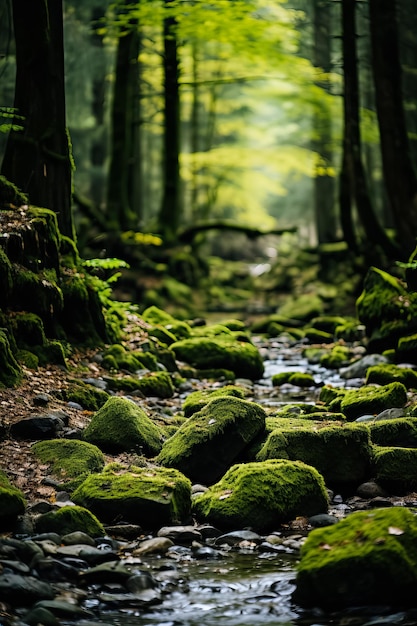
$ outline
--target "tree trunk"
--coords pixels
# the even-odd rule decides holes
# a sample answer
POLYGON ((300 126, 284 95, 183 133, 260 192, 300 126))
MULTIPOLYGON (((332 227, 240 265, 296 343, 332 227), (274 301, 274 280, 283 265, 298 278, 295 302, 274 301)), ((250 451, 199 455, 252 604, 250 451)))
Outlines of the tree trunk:
MULTIPOLYGON (((132 163, 134 140, 134 122, 136 118, 138 71, 138 60, 140 40, 138 30, 138 23, 136 19, 130 19, 119 35, 116 57, 115 79, 112 108, 111 151, 107 197, 107 212, 111 227, 118 231, 131 229, 136 227, 138 220, 131 204, 131 187, 130 183, 132 167, 140 167, 139 163, 132 163)), ((128 11, 132 0, 125 0, 125 10, 128 11)))
MULTIPOLYGON (((333 168, 332 133, 332 125, 331 112, 327 107, 315 112, 313 120, 314 133, 316 137, 312 147, 320 156, 320 161, 316 170, 314 182, 314 204, 317 239, 319 244, 336 241, 335 180, 328 172, 329 168, 333 168)), ((332 23, 331 12, 328 2, 321 0, 315 0, 313 21, 314 31, 314 40, 313 59, 314 65, 329 74, 332 68, 331 55, 331 27, 332 23)), ((329 93, 331 86, 328 79, 324 79, 318 84, 329 93)))
MULTIPOLYGON (((177 43, 175 30, 176 24, 175 17, 167 16, 164 20, 164 54, 163 58, 164 80, 164 114, 163 159, 163 194, 161 207, 159 215, 159 229, 166 243, 171 244, 175 242, 180 221, 181 213, 179 157, 180 147, 180 134, 179 130, 180 120, 179 81, 179 69, 177 43)), ((164 0, 165 7, 169 9, 174 0, 164 0)))
POLYGON ((3 161, 2 173, 28 195, 32 204, 48 208, 56 212, 61 233, 74 240, 75 236, 71 206, 72 184, 72 167, 69 138, 66 127, 63 36, 63 20, 62 1, 58 0, 13 0, 13 18, 16 47, 16 81, 14 105, 19 115, 24 117, 23 121, 15 122, 23 125, 24 131, 10 131, 3 161))
MULTIPOLYGON (((356 0, 342 0, 342 24, 343 28, 342 43, 344 70, 344 128, 343 159, 341 193, 345 193, 346 183, 350 185, 350 196, 354 198, 359 218, 364 230, 367 244, 379 245, 388 256, 396 256, 398 252, 379 223, 375 215, 368 191, 366 178, 362 162, 359 111, 359 91, 355 19, 355 10, 356 0)), ((342 224, 348 224, 351 231, 345 235, 352 240, 352 218, 348 219, 347 198, 342 198, 341 208, 344 212, 342 224)), ((365 250, 372 251, 369 247, 365 245, 365 250)))
POLYGON ((405 258, 415 249, 417 233, 417 180, 410 156, 404 112, 402 86, 402 70, 399 55, 397 20, 397 0, 369 0, 369 6, 373 73, 376 96, 376 105, 380 134, 384 179, 395 222, 398 239, 405 258))

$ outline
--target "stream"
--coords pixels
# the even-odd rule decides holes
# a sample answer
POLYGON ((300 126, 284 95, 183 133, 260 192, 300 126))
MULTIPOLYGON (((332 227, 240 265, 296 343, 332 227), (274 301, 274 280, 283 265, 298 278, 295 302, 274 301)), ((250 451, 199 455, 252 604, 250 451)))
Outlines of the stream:
MULTIPOLYGON (((118 626, 371 626, 395 624, 408 626, 417 625, 417 610, 402 611, 391 607, 357 607, 338 613, 326 613, 317 608, 308 611, 294 604, 291 597, 294 590, 295 568, 299 553, 298 549, 271 552, 251 547, 230 548, 219 555, 196 559, 192 548, 179 546, 177 554, 162 557, 152 556, 143 562, 158 580, 158 573, 175 573, 174 578, 166 577, 166 591, 159 600, 139 607, 109 607, 101 613, 100 623, 118 626)), ((321 384, 330 383, 334 386, 358 386, 361 380, 343 380, 338 373, 307 362, 302 355, 302 346, 296 346, 277 340, 263 343, 259 345, 264 357, 265 373, 262 380, 256 382, 253 389, 255 401, 270 407, 292 402, 316 403, 321 384), (282 389, 272 388, 271 376, 276 373, 289 370, 309 372, 315 377, 316 387, 307 389, 286 386, 282 389)))

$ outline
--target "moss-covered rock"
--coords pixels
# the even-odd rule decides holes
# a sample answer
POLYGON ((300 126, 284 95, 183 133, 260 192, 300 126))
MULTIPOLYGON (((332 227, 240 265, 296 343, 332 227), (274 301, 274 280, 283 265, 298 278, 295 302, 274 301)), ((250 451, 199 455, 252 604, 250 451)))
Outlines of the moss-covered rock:
POLYGON ((372 443, 381 446, 387 446, 411 448, 417 447, 417 419, 411 417, 407 418, 399 418, 383 420, 379 420, 375 422, 367 423, 369 429, 372 443))
POLYGON ((407 391, 404 385, 399 382, 393 382, 386 385, 378 386, 369 385, 356 389, 346 391, 341 400, 340 406, 341 410, 346 416, 348 420, 354 420, 361 416, 368 414, 377 414, 385 409, 395 407, 403 407, 407 401, 407 391))
POLYGON ((320 365, 329 369, 339 369, 349 364, 351 357, 351 352, 349 347, 341 344, 337 344, 329 351, 321 355, 319 361, 320 365))
POLYGON ((12 275, 12 266, 7 256, 0 245, 0 308, 5 308, 8 306, 13 284, 12 275))
POLYGON ((177 340, 186 338, 190 336, 192 332, 191 328, 188 323, 177 319, 167 312, 153 305, 144 310, 141 317, 152 327, 149 329, 150 334, 154 334, 154 330, 158 328, 164 327, 168 332, 172 336, 177 340))
POLYGON ((11 483, 6 474, 0 469, 0 530, 10 529, 12 527, 18 516, 24 513, 26 506, 26 501, 23 493, 11 483))
POLYGON ((41 317, 33 313, 23 312, 16 312, 10 316, 10 322, 16 341, 18 347, 22 349, 29 349, 34 346, 41 346, 45 344, 47 340, 45 334, 44 325, 41 317))
POLYGON ((67 489, 73 489, 77 485, 84 480, 86 476, 93 472, 98 472, 103 469, 105 462, 104 456, 99 448, 89 443, 83 441, 64 439, 54 439, 34 443, 31 450, 34 454, 42 463, 50 465, 51 471, 59 480, 72 486, 67 485, 67 489))
POLYGON ((417 294, 409 292, 402 281, 388 273, 375 267, 371 267, 365 277, 363 290, 356 303, 358 317, 365 326, 367 335, 369 339, 368 348, 371 352, 381 352, 387 349, 396 347, 400 337, 411 334, 417 330, 417 294))
POLYGON ((199 521, 206 522, 225 529, 239 529, 249 526, 259 532, 276 529, 280 523, 287 522, 298 516, 308 516, 327 511, 328 503, 323 478, 315 469, 299 461, 277 460, 233 465, 221 480, 193 500, 193 511, 199 521))
POLYGON ((417 490, 417 448, 391 447, 383 447, 375 446, 374 451, 373 464, 375 479, 380 485, 388 491, 395 494, 403 494, 415 491, 417 490))
POLYGON ((0 387, 13 387, 17 385, 21 382, 23 374, 20 366, 11 350, 8 336, 6 331, 0 329, 0 387))
POLYGON ((44 324, 50 328, 54 317, 63 309, 63 296, 62 291, 57 281, 57 277, 55 271, 50 269, 39 272, 35 272, 15 264, 13 267, 13 290, 11 306, 19 308, 39 315, 42 319, 44 324))
POLYGON ((287 383, 293 385, 301 387, 311 387, 316 385, 314 377, 310 373, 304 372, 285 371, 273 375, 271 379, 273 386, 280 386, 287 383))
POLYGON ((347 321, 344 317, 338 316, 323 315, 312 319, 310 322, 310 327, 327 333, 333 335, 335 334, 336 328, 347 323, 347 321))
POLYGON ((306 293, 297 297, 287 298, 284 304, 280 308, 278 312, 282 316, 302 321, 306 323, 312 319, 321 316, 324 310, 324 302, 318 294, 312 293, 306 293))
POLYGON ((88 384, 82 381, 74 381, 63 391, 63 396, 67 402, 74 402, 79 404, 84 410, 95 411, 102 407, 109 398, 109 394, 104 390, 98 388, 93 385, 88 384))
MULTIPOLYGON (((374 384, 385 385, 398 380, 401 383, 408 389, 413 388, 417 388, 417 372, 407 367, 400 367, 394 364, 389 363, 372 366, 368 368, 366 373, 365 384, 374 384)), ((416 349, 417 347, 417 341, 416 343, 416 349)))
POLYGON ((265 427, 265 411, 260 405, 235 397, 227 396, 215 398, 209 402, 199 411, 193 414, 187 421, 183 423, 174 435, 164 442, 162 449, 156 461, 167 467, 175 467, 195 482, 211 484, 220 478, 226 470, 265 427))
POLYGON ((199 338, 193 337, 173 343, 171 347, 177 358, 199 369, 207 369, 220 367, 228 369, 234 372, 237 377, 245 377, 256 381, 262 377, 264 370, 263 361, 258 349, 250 342, 246 341, 238 341, 231 335, 223 335, 225 334, 209 338, 204 337, 199 338))
POLYGON ((299 428, 283 427, 272 431, 256 457, 260 461, 277 458, 301 461, 316 468, 323 477, 329 487, 347 490, 351 489, 359 484, 369 477, 372 455, 372 449, 368 430, 365 426, 354 424, 346 424, 342 426, 337 425, 319 428, 314 430, 310 427, 299 428))
POLYGON ((121 520, 141 525, 144 529, 155 529, 165 525, 189 522, 191 506, 191 483, 185 476, 175 469, 152 467, 145 468, 133 466, 128 468, 115 464, 106 467, 102 473, 89 476, 75 491, 71 496, 74 502, 91 510, 101 520, 108 523, 113 523, 121 520))
POLYGON ((83 532, 92 537, 99 537, 105 535, 105 529, 101 523, 94 514, 86 508, 81 506, 74 506, 65 506, 56 511, 52 511, 41 515, 36 518, 35 528, 38 533, 56 533, 61 536, 67 534, 78 531, 83 532))
POLYGON ((417 517, 406 508, 393 507, 389 509, 355 512, 339 523, 311 531, 301 549, 301 559, 297 567, 295 601, 303 606, 336 609, 353 606, 415 604, 415 590, 417 583, 417 517))
POLYGON ((399 339, 397 347, 395 351, 395 356, 397 361, 404 361, 413 363, 417 363, 417 333, 409 334, 403 333, 407 336, 404 336, 399 339))
POLYGON ((327 344, 332 343, 334 339, 333 334, 316 328, 307 327, 304 331, 304 336, 306 340, 313 344, 327 344))
POLYGON ((83 432, 83 437, 86 441, 95 445, 105 451, 111 452, 130 451, 134 450, 150 456, 157 454, 161 448, 161 432, 154 422, 148 417, 144 410, 133 402, 125 398, 116 396, 109 398, 106 402, 93 416, 90 422, 83 432))
POLYGON ((116 391, 124 391, 128 392, 137 391, 141 392, 144 396, 148 397, 171 398, 174 394, 175 390, 170 373, 163 371, 158 372, 148 372, 136 378, 128 376, 108 379, 108 383, 109 389, 116 391))
POLYGON ((244 399, 246 394, 244 388, 234 385, 226 385, 216 389, 205 389, 196 391, 189 394, 184 401, 182 407, 185 417, 189 417, 198 411, 199 411, 211 400, 217 397, 231 396, 244 399))

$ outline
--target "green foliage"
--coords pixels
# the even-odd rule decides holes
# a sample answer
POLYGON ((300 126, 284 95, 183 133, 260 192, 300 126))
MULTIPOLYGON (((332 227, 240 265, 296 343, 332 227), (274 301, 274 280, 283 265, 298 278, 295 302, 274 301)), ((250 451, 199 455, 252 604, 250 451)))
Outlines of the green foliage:
MULTIPOLYGON (((10 107, 0 106, 0 118, 11 120, 22 120, 26 119, 22 116, 17 114, 17 109, 10 107)), ((19 131, 23 130, 23 126, 9 121, 10 122, 0 123, 0 132, 5 133, 9 132, 11 130, 15 131, 19 131)))

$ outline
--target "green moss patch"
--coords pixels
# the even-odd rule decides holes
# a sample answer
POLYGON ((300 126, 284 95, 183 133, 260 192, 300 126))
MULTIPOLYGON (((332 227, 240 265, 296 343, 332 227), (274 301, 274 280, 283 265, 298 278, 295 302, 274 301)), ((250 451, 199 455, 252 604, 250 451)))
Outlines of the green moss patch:
POLYGON ((108 452, 135 451, 151 456, 157 454, 161 447, 161 431, 147 415, 144 410, 133 402, 123 397, 110 397, 106 402, 93 416, 90 423, 83 432, 83 438, 103 450, 108 452))
POLYGON ((172 379, 168 372, 162 371, 158 372, 149 372, 137 378, 133 377, 113 378, 108 380, 109 388, 116 391, 140 391, 144 396, 149 397, 169 398, 173 396, 175 391, 172 379))
POLYGON ((18 516, 24 513, 26 506, 26 501, 23 493, 18 488, 14 487, 4 472, 0 469, 0 530, 4 530, 10 527, 16 520, 18 516))
POLYGON ((21 369, 11 349, 7 334, 4 330, 0 329, 0 387, 13 387, 17 385, 21 382, 23 374, 21 369))
POLYGON ((304 606, 323 607, 327 609, 339 609, 343 607, 369 605, 400 605, 404 603, 415 606, 415 590, 417 583, 417 517, 406 508, 392 507, 394 508, 352 513, 345 519, 334 525, 311 531, 301 549, 301 559, 297 569, 295 601, 304 606))
POLYGON ((217 397, 230 396, 237 397, 243 399, 246 394, 244 388, 234 385, 226 385, 220 388, 200 390, 190 393, 184 401, 182 407, 185 417, 189 417, 198 411, 199 411, 211 400, 217 397))
POLYGON ((227 472, 222 479, 193 501, 193 510, 198 520, 212 524, 220 528, 231 529, 240 529, 248 526, 259 532, 276 529, 279 524, 290 520, 298 516, 307 516, 327 511, 328 503, 323 478, 315 469, 298 461, 278 460, 233 465, 227 472))
POLYGON ((348 420, 354 420, 362 415, 371 414, 377 414, 387 408, 402 407, 407 403, 407 391, 404 385, 399 382, 393 382, 379 387, 370 385, 365 386, 359 389, 349 390, 343 395, 340 404, 340 409, 346 416, 348 420))
POLYGON ((66 401, 69 402, 74 402, 80 404, 84 410, 92 411, 96 411, 105 404, 105 402, 109 399, 109 395, 106 391, 99 389, 92 385, 85 383, 82 381, 77 381, 70 384, 68 388, 65 389, 63 393, 66 401))
POLYGON ((410 448, 417 447, 417 418, 400 418, 383 420, 367 423, 369 429, 372 443, 381 446, 390 446, 410 448))
POLYGON ((383 447, 375 446, 373 463, 375 478, 378 483, 392 493, 399 494, 403 494, 417 490, 417 449, 413 448, 393 447, 383 447))
POLYGON ((36 520, 36 531, 39 533, 57 533, 62 536, 63 535, 78 531, 83 532, 92 537, 99 537, 105 535, 105 529, 97 517, 84 507, 78 506, 64 506, 61 509, 40 515, 36 520))
POLYGON ((232 396, 224 396, 213 399, 181 425, 175 434, 164 443, 161 451, 157 458, 157 462, 168 467, 174 467, 178 469, 193 481, 211 484, 217 480, 236 459, 264 429, 266 415, 264 409, 258 404, 232 396))
POLYGON ((199 369, 224 368, 233 371, 237 377, 242 377, 257 380, 262 377, 264 370, 263 360, 257 348, 251 343, 247 341, 238 341, 231 335, 219 335, 211 338, 203 337, 200 338, 194 337, 173 343, 171 347, 177 358, 199 369))
POLYGON ((87 442, 75 440, 63 439, 53 439, 55 440, 40 441, 33 444, 31 450, 42 463, 50 464, 52 473, 56 475, 58 479, 66 483, 70 483, 71 487, 67 486, 68 489, 73 488, 83 480, 88 474, 101 471, 105 463, 104 455, 99 448, 87 442))
POLYGON ((311 374, 303 372, 285 371, 273 375, 271 379, 273 386, 280 386, 284 384, 289 384, 301 387, 311 387, 316 385, 314 378, 311 374))
POLYGON ((146 529, 155 529, 167 524, 188 523, 191 506, 191 482, 177 470, 157 467, 142 468, 134 466, 128 468, 115 464, 106 467, 102 473, 89 476, 75 491, 72 496, 74 502, 91 510, 100 519, 108 523, 113 523, 121 520, 142 525, 146 529))
POLYGON ((384 385, 396 381, 401 382, 408 389, 413 388, 417 388, 417 372, 411 368, 405 367, 400 367, 394 364, 385 364, 377 365, 367 368, 365 384, 375 384, 384 385))

